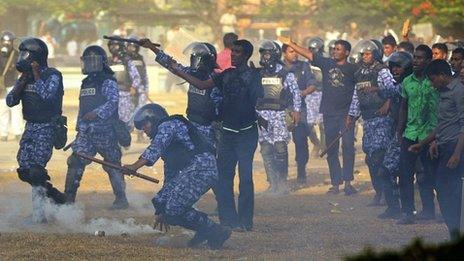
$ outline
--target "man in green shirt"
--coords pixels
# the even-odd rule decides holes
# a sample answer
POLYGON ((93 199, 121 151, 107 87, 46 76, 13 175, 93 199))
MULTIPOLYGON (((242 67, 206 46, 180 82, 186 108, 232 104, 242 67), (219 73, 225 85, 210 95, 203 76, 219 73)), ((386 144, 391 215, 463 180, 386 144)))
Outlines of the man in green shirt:
POLYGON ((420 191, 423 207, 422 212, 417 216, 423 219, 432 219, 435 217, 434 194, 434 181, 429 160, 427 156, 428 148, 423 148, 418 155, 407 150, 412 145, 416 144, 425 139, 428 135, 437 125, 438 94, 424 74, 425 69, 432 59, 432 51, 427 45, 420 45, 415 49, 413 61, 413 74, 405 78, 402 83, 402 101, 397 132, 398 140, 402 140, 400 159, 400 175, 399 180, 401 201, 403 216, 398 222, 400 224, 411 224, 415 223, 414 210, 414 177, 416 162, 419 157, 423 167, 423 177, 416 177, 420 186, 420 191))

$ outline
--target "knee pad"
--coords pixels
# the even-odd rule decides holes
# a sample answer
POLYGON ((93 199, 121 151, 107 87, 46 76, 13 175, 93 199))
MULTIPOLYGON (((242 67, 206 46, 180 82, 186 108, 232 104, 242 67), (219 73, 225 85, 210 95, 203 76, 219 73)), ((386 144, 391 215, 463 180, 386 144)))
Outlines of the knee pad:
POLYGON ((275 152, 275 156, 276 160, 288 160, 288 147, 286 142, 281 141, 274 143, 275 152))
POLYGON ((260 151, 263 156, 264 158, 264 156, 273 155, 273 145, 267 142, 261 142, 260 145, 260 151))
POLYGON ((31 183, 30 184, 34 186, 45 186, 48 180, 50 180, 50 176, 48 175, 47 170, 43 167, 39 165, 33 165, 29 170, 30 179, 31 183))
POLYGON ((30 174, 29 173, 29 169, 25 168, 18 168, 17 171, 19 179, 22 181, 30 184, 31 182, 30 174))
POLYGON ((67 160, 68 167, 72 168, 76 168, 83 167, 84 165, 84 164, 78 156, 73 153, 73 154, 70 155, 67 160))

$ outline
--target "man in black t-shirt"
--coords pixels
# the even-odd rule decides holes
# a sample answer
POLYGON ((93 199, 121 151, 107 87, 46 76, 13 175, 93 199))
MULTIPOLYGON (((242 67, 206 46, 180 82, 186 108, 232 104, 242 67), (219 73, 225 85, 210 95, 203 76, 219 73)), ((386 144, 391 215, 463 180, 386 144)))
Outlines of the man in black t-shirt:
MULTIPOLYGON (((264 96, 264 92, 259 71, 248 66, 248 62, 253 52, 253 45, 248 40, 236 40, 232 48, 231 59, 233 67, 226 70, 206 80, 201 80, 192 75, 184 73, 176 63, 172 63, 169 70, 201 90, 210 89, 215 86, 220 90, 222 98, 220 109, 220 119, 222 123, 222 138, 218 145, 218 154, 217 158, 219 177, 216 189, 218 205, 219 219, 222 225, 228 226, 234 230, 252 230, 253 224, 254 198, 254 188, 252 176, 252 167, 254 154, 257 147, 258 140, 257 115, 255 110, 257 99, 264 96), (236 208, 234 199, 233 184, 237 163, 240 181, 238 207, 236 208)), ((142 46, 149 48, 154 48, 152 43, 148 40, 142 39, 142 46)))
POLYGON ((350 184, 353 179, 353 172, 355 152, 354 149, 354 131, 353 124, 347 115, 350 107, 355 85, 354 73, 358 70, 358 65, 347 63, 347 58, 351 50, 351 46, 347 41, 341 40, 336 40, 333 52, 333 58, 327 58, 322 56, 296 44, 288 38, 280 37, 279 40, 293 48, 298 53, 311 61, 312 65, 321 68, 323 79, 322 97, 320 111, 323 115, 324 128, 326 143, 329 144, 336 139, 339 134, 343 133, 342 139, 343 161, 343 168, 341 167, 338 156, 339 144, 337 141, 328 151, 327 156, 332 186, 327 193, 339 194, 339 186, 345 182, 345 195, 351 195, 357 192, 355 188, 350 184))

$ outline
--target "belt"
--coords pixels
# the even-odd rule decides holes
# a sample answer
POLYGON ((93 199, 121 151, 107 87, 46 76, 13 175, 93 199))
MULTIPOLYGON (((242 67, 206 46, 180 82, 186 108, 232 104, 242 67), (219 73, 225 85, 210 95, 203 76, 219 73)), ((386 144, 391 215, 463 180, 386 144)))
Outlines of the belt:
POLYGON ((254 123, 246 127, 238 129, 239 130, 233 129, 231 129, 226 127, 222 127, 223 129, 224 130, 232 132, 237 133, 251 129, 256 126, 257 122, 256 120, 255 122, 252 122, 254 123))

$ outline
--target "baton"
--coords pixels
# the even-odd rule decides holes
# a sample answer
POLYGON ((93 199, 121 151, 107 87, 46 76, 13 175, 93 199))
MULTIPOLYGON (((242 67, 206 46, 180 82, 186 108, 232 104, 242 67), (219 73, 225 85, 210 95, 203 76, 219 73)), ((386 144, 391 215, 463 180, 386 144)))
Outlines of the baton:
POLYGON ((142 174, 130 169, 120 166, 120 165, 108 162, 92 157, 83 154, 78 152, 74 152, 77 156, 105 166, 122 171, 123 175, 135 176, 142 179, 155 183, 159 183, 159 180, 156 179, 146 175, 142 174))
MULTIPOLYGON (((343 130, 326 148, 326 149, 319 154, 320 158, 324 157, 331 148, 341 139, 343 135, 351 129, 351 126, 349 126, 343 130)), ((360 116, 356 116, 358 117, 354 118, 353 122, 355 125, 356 121, 360 118, 360 116)), ((353 126, 354 128, 354 125, 353 126)))
MULTIPOLYGON (((103 38, 107 40, 110 40, 122 42, 133 43, 139 45, 141 45, 140 41, 138 40, 126 38, 110 36, 104 35, 103 38)), ((156 47, 160 47, 161 45, 157 43, 154 43, 154 44, 156 47)))
POLYGON ((67 145, 63 148, 63 151, 67 151, 70 147, 71 149, 71 147, 74 143, 74 141, 73 141, 67 145))

